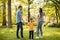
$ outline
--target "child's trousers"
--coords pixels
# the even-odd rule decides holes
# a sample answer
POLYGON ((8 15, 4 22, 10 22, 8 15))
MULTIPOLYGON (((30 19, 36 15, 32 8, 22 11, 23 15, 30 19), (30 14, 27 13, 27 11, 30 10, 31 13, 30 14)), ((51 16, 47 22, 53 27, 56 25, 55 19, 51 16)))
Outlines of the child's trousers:
POLYGON ((33 39, 34 37, 34 31, 29 31, 29 39, 33 39))

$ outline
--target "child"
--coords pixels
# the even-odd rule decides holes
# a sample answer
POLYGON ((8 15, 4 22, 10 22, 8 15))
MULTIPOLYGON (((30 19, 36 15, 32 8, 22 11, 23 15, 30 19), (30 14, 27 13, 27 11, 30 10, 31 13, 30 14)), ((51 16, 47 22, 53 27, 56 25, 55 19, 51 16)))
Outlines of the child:
POLYGON ((32 18, 30 18, 30 22, 28 23, 29 27, 29 40, 33 40, 34 36, 34 23, 32 22, 32 18))

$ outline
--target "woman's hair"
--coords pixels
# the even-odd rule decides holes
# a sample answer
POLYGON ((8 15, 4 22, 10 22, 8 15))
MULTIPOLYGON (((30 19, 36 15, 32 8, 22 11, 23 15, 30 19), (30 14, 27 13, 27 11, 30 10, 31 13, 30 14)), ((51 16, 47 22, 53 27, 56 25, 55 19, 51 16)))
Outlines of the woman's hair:
POLYGON ((43 13, 42 8, 39 8, 40 17, 42 17, 43 13))

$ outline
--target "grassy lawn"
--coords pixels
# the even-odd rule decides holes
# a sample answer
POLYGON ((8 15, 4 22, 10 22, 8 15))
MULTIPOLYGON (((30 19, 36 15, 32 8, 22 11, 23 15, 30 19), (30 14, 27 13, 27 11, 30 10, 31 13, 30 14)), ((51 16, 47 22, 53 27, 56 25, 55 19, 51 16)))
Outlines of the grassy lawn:
MULTIPOLYGON (((10 28, 0 28, 0 40, 28 40, 29 36, 29 34, 28 36, 29 32, 27 28, 24 28, 24 35, 25 39, 19 38, 21 39, 17 39, 15 33, 16 35, 16 25, 15 27, 8 29, 10 28)), ((43 27, 43 38, 36 39, 35 36, 36 38, 36 33, 34 33, 34 40, 60 40, 60 28, 55 28, 43 27)))

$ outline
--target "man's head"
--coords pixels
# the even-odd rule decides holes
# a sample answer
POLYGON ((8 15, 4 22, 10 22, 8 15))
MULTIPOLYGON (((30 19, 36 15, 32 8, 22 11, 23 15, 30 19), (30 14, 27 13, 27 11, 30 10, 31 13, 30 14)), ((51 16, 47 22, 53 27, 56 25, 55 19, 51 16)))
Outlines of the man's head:
POLYGON ((21 10, 22 10, 22 6, 21 5, 17 8, 21 10))

